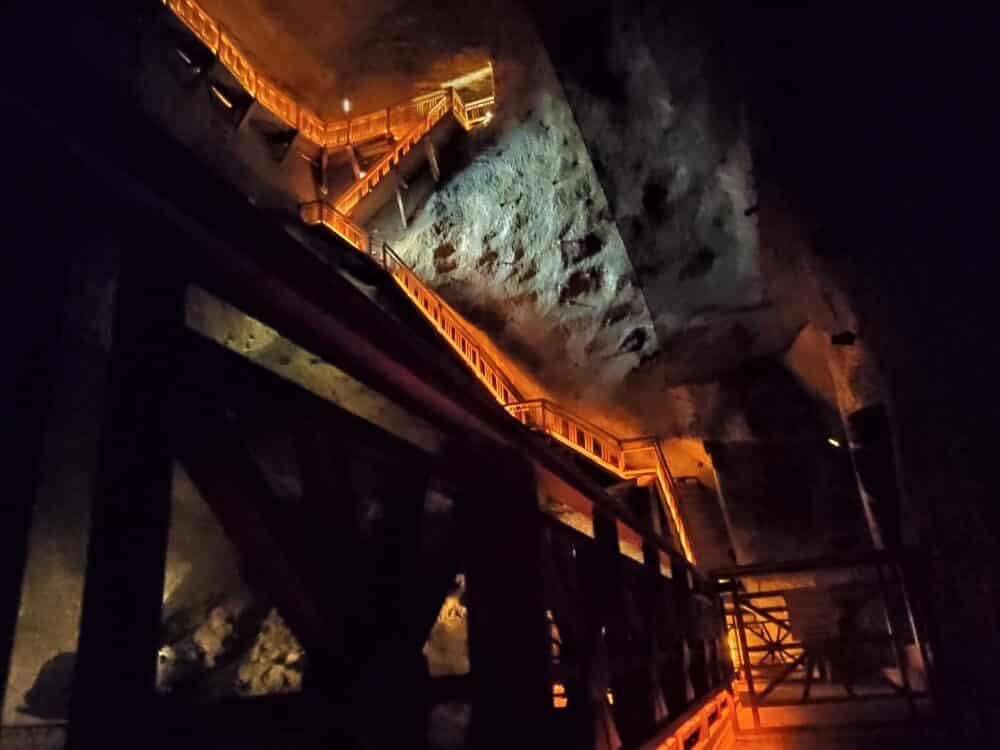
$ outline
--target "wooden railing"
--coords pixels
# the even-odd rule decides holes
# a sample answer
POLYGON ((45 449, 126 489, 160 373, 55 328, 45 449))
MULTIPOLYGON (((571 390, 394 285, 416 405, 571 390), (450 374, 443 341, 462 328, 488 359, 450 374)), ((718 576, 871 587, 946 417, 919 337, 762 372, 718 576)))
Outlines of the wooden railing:
POLYGON ((339 197, 333 202, 338 212, 348 215, 365 196, 373 190, 376 186, 409 151, 449 110, 450 96, 445 91, 433 103, 414 127, 368 170, 364 176, 353 184, 339 197))
MULTIPOLYGON (((426 94, 399 105, 344 121, 323 121, 315 112, 299 103, 251 64, 232 36, 193 0, 163 0, 166 6, 207 46, 252 98, 306 138, 326 148, 343 147, 381 137, 394 137, 396 144, 331 204, 319 201, 302 204, 299 215, 306 224, 326 226, 364 254, 374 254, 369 234, 348 217, 351 211, 450 110, 466 131, 490 121, 495 103, 494 93, 466 103, 456 89, 462 78, 451 82, 454 86, 426 94)), ((476 339, 460 316, 437 296, 386 246, 377 251, 379 259, 417 306, 487 388, 520 421, 547 434, 623 478, 653 477, 686 559, 693 563, 695 559, 674 499, 673 481, 656 438, 622 440, 546 401, 522 402, 509 377, 476 339)), ((463 77, 492 80, 491 65, 463 77)))
POLYGON ((492 109, 495 102, 495 96, 490 96, 466 104, 458 97, 453 103, 453 111, 460 124, 468 131, 480 123, 485 124, 492 119, 492 109))
POLYGON ((517 402, 520 396, 515 386, 470 330, 464 319, 424 284, 408 265, 383 242, 383 265, 425 317, 451 346, 481 382, 500 403, 505 405, 517 402))
POLYGON ((372 242, 367 232, 334 207, 321 202, 310 202, 301 207, 300 214, 305 224, 326 226, 354 247, 382 264, 428 320, 470 368, 477 377, 514 418, 531 428, 545 433, 602 467, 625 479, 652 478, 681 550, 688 562, 695 564, 695 557, 683 521, 677 509, 673 479, 658 440, 652 437, 621 439, 545 399, 522 401, 512 381, 490 355, 464 320, 417 276, 415 272, 384 243, 379 249, 372 242))
POLYGON ((677 536, 677 540, 687 560, 694 563, 695 559, 685 527, 677 509, 673 479, 658 440, 652 437, 621 439, 547 400, 540 399, 526 402, 507 405, 507 410, 517 419, 527 426, 545 433, 606 469, 623 478, 636 479, 648 477, 653 478, 662 504, 677 536))
MULTIPOLYGON (((924 588, 915 584, 916 558, 910 554, 879 552, 860 555, 753 565, 713 572, 723 593, 729 639, 755 729, 762 727, 762 711, 809 704, 903 702, 911 719, 925 718, 932 714, 933 656, 925 618, 926 604, 914 593, 924 588)), ((814 714, 804 713, 797 717, 805 724, 813 720, 814 714)), ((794 715, 782 712, 786 721, 794 715)))
POLYGON ((736 697, 730 692, 728 686, 711 692, 683 715, 640 745, 638 750, 728 750, 736 745, 736 697))
MULTIPOLYGON (((325 121, 312 109, 300 103, 252 64, 232 35, 193 0, 162 0, 165 4, 226 68, 252 98, 286 124, 317 145, 328 148, 339 148, 383 137, 401 138, 422 122, 429 111, 438 107, 443 99, 447 99, 457 119, 466 130, 489 121, 495 101, 493 94, 467 104, 453 94, 455 86, 443 88, 391 107, 350 119, 325 121)), ((483 67, 449 83, 458 85, 463 78, 492 81, 492 64, 483 67)))
POLYGON ((364 254, 370 254, 370 241, 368 233, 332 206, 326 203, 318 201, 304 204, 300 207, 300 216, 304 223, 311 226, 322 225, 326 227, 343 238, 351 245, 364 254))

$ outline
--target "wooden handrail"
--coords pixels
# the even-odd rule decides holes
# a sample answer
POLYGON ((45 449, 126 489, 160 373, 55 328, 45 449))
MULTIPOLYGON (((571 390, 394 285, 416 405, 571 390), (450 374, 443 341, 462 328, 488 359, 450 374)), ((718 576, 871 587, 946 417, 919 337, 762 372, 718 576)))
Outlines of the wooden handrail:
POLYGON ((638 746, 637 750, 684 750, 689 747, 693 750, 708 747, 721 731, 728 735, 711 744, 717 750, 733 747, 736 743, 735 726, 736 697, 728 680, 704 696, 677 718, 672 720, 662 729, 638 746), (697 733, 697 740, 691 744, 691 737, 697 733), (710 722, 712 714, 717 718, 710 722))
POLYGON ((546 399, 522 401, 511 379, 490 355, 461 316, 426 285, 408 265, 384 243, 380 252, 373 247, 367 232, 334 207, 318 201, 301 206, 301 217, 309 225, 325 225, 358 250, 380 262, 425 317, 508 412, 528 427, 544 432, 593 462, 623 478, 652 478, 667 516, 676 532, 684 557, 694 565, 695 559, 688 535, 676 505, 674 482, 657 437, 647 437, 624 440, 594 425, 546 399), (648 453, 647 465, 629 464, 629 455, 648 453))
MULTIPOLYGON (((233 36, 193 0, 163 0, 164 5, 198 38, 258 103, 313 143, 326 148, 339 148, 386 136, 406 133, 444 97, 449 97, 455 86, 465 79, 492 79, 492 65, 488 64, 445 84, 438 90, 416 97, 406 102, 350 119, 325 121, 312 109, 302 104, 252 64, 233 36)), ((466 130, 488 121, 495 98, 492 94, 466 105, 456 96, 452 106, 456 117, 466 130)))
POLYGON ((693 564, 695 559, 688 535, 676 505, 676 493, 673 478, 657 438, 653 437, 634 438, 624 440, 590 423, 548 400, 539 399, 506 406, 509 413, 527 426, 545 433, 606 469, 623 478, 653 477, 662 506, 674 529, 686 559, 693 564), (651 455, 650 465, 645 467, 629 466, 627 454, 648 451, 651 455))
POLYGON ((447 92, 442 92, 439 97, 429 109, 420 122, 414 127, 368 170, 364 177, 358 180, 333 202, 335 207, 342 214, 349 215, 354 208, 389 172, 430 129, 434 127, 449 110, 449 98, 447 92))
MULTIPOLYGON (((495 103, 494 93, 466 103, 452 86, 419 96, 405 103, 343 121, 323 121, 315 112, 298 102, 253 65, 230 34, 193 0, 163 0, 164 4, 195 34, 258 103, 314 143, 328 148, 341 147, 402 132, 402 136, 370 170, 330 204, 318 201, 301 205, 300 215, 305 224, 326 226, 364 254, 374 255, 369 233, 349 218, 349 213, 450 110, 465 131, 490 121, 495 103)), ((676 505, 672 478, 656 438, 623 440, 547 401, 523 402, 512 381, 472 332, 464 319, 431 290, 388 246, 382 245, 380 261, 412 301, 500 403, 517 419, 547 434, 622 478, 652 477, 688 561, 694 564, 694 555, 676 505), (645 464, 630 463, 629 458, 647 451, 653 455, 645 464), (538 423, 528 424, 528 414, 535 414, 533 404, 541 404, 538 423)), ((492 78, 492 64, 463 77, 492 78)))

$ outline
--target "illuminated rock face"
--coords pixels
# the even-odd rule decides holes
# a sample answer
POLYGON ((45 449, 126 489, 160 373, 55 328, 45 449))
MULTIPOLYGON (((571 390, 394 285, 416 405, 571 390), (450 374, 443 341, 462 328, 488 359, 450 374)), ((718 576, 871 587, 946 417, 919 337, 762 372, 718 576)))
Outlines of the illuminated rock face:
POLYGON ((591 390, 613 385, 656 347, 651 322, 618 231, 609 219, 606 200, 569 109, 552 80, 550 90, 537 93, 493 132, 477 140, 483 147, 473 161, 433 194, 406 232, 389 240, 444 297, 489 334, 499 346, 548 389, 558 391, 591 390))
POLYGON ((530 18, 511 17, 506 28, 518 25, 517 42, 493 40, 500 104, 493 125, 454 144, 443 182, 402 230, 398 220, 379 222, 379 231, 425 280, 489 336, 528 377, 521 382, 526 396, 547 395, 621 434, 708 435, 731 440, 749 435, 741 413, 726 408, 727 395, 717 378, 755 359, 776 354, 790 343, 803 321, 779 309, 763 275, 755 215, 749 151, 722 75, 712 37, 700 16, 667 19, 652 10, 632 15, 612 9, 594 39, 576 40, 597 72, 563 56, 549 39, 543 44, 530 18), (554 50, 554 69, 545 45, 554 50))

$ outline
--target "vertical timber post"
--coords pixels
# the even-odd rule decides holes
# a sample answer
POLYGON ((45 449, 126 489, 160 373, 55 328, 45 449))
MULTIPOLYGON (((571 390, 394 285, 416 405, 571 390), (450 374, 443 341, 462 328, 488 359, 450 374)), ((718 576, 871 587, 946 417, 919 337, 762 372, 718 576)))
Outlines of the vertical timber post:
POLYGON ((694 698, 694 689, 691 674, 691 650, 689 641, 692 637, 694 628, 693 615, 693 599, 691 573, 688 565, 674 557, 671 563, 674 600, 674 604, 681 625, 682 659, 682 667, 684 682, 685 702, 691 702, 694 698))
POLYGON ((22 190, 14 191, 10 215, 19 217, 6 226, 14 235, 8 238, 11 249, 20 246, 15 272, 8 276, 9 287, 3 299, 10 305, 8 320, 15 322, 6 331, 8 351, 18 355, 8 357, 5 368, 9 408, 7 426, 8 434, 17 438, 8 441, 9 478, 0 512, 0 717, 7 686, 28 544, 28 537, 35 500, 50 392, 58 356, 59 331, 71 257, 76 243, 76 231, 83 219, 68 205, 59 222, 52 223, 46 203, 33 198, 43 193, 27 189, 35 178, 39 183, 37 189, 43 192, 42 178, 60 165, 20 164, 21 158, 34 160, 43 149, 28 155, 14 153, 14 176, 22 190))
POLYGON ((455 443, 443 455, 453 467, 460 467, 465 477, 458 506, 459 535, 465 561, 469 618, 469 650, 472 679, 478 700, 473 715, 471 746, 493 749, 527 746, 546 736, 548 730, 550 694, 548 625, 545 614, 542 571, 543 517, 538 509, 534 476, 530 465, 513 451, 497 446, 481 447, 455 443))
MULTIPOLYGON (((646 587, 642 610, 645 617, 646 639, 644 649, 648 655, 645 676, 651 718, 654 723, 664 720, 667 716, 667 709, 659 678, 662 647, 660 631, 662 618, 663 578, 660 572, 660 548, 645 539, 643 545, 643 564, 644 582, 646 587)), ((647 491, 646 496, 649 505, 655 531, 662 537, 658 508, 659 504, 653 494, 647 491)))
MULTIPOLYGON (((114 338, 109 377, 109 393, 88 552, 70 730, 71 748, 108 748, 127 738, 149 736, 149 715, 154 695, 164 570, 171 495, 172 462, 167 435, 167 394, 171 385, 172 360, 183 325, 184 284, 170 263, 150 263, 151 245, 159 245, 154 227, 139 228, 127 224, 123 227, 121 273, 114 322, 114 338)), ((169 252, 155 257, 170 258, 169 252)))

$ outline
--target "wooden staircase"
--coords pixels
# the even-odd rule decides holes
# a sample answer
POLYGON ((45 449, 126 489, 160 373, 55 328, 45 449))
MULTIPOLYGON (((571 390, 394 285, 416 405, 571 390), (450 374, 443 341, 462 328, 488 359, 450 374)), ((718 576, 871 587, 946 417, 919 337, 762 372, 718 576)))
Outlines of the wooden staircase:
POLYGON ((255 68, 233 37, 193 0, 163 0, 166 5, 186 24, 256 101, 294 129, 296 133, 327 150, 361 148, 367 153, 382 152, 376 161, 334 199, 313 201, 300 205, 300 218, 309 226, 324 226, 383 266, 432 325, 508 412, 528 427, 542 431, 599 466, 624 479, 636 479, 657 489, 666 522, 662 532, 691 564, 695 562, 693 549, 675 501, 676 489, 657 437, 621 439, 545 400, 523 401, 511 380, 479 340, 481 336, 420 279, 385 243, 375 243, 354 216, 360 204, 399 164, 402 159, 449 113, 466 132, 491 121, 495 102, 492 64, 441 84, 441 88, 398 105, 347 120, 325 121, 274 83, 267 75, 255 68), (473 92, 467 102, 460 92, 473 92))

